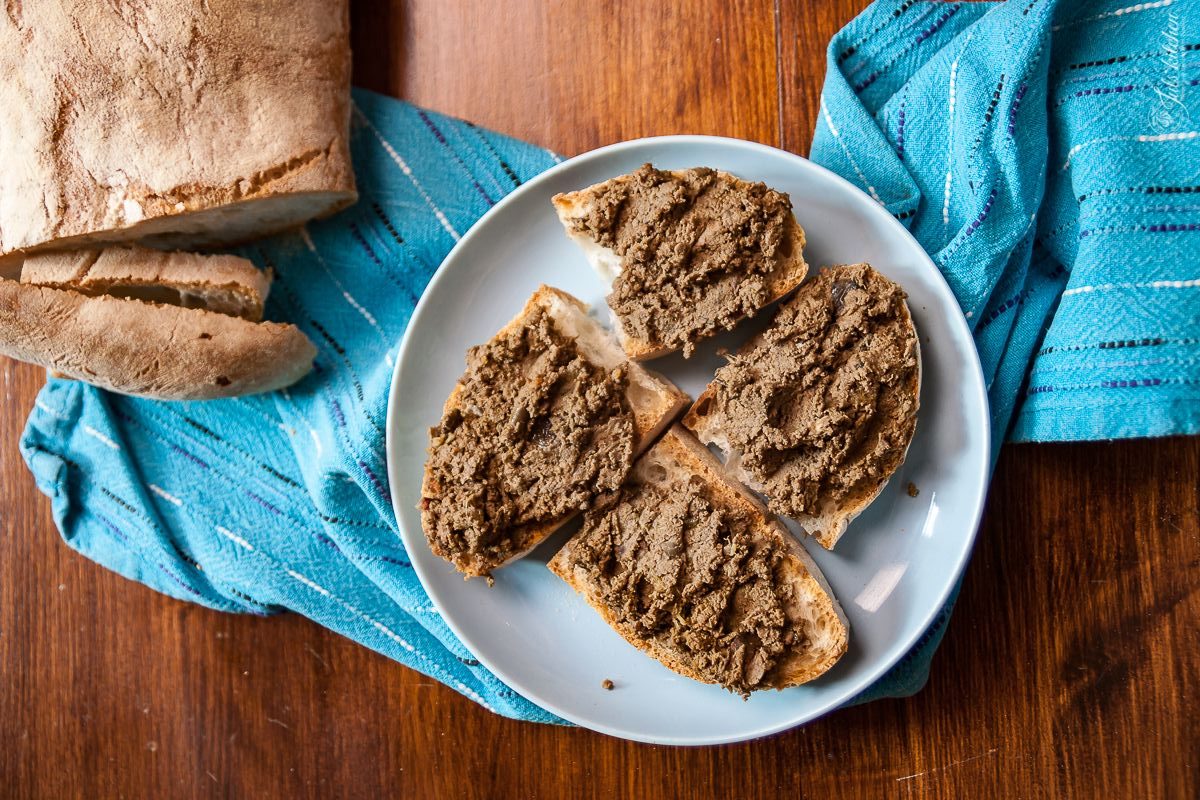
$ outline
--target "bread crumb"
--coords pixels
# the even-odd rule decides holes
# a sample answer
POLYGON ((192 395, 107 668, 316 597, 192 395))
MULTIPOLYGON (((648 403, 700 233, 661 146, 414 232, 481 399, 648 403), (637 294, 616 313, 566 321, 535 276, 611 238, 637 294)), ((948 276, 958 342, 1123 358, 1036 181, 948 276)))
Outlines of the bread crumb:
POLYGON ((601 682, 601 686, 604 690, 609 691, 613 691, 615 684, 611 679, 606 678, 601 682))
POLYGON ((915 498, 919 495, 919 490, 914 483, 910 481, 907 486, 907 492, 908 496, 915 498))

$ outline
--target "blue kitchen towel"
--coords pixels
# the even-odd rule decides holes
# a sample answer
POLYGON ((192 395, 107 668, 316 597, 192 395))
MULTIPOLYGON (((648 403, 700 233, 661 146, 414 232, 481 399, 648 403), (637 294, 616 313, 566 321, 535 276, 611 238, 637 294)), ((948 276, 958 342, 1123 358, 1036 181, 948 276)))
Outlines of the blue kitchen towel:
MULTIPOLYGON (((1194 0, 1163 0, 1136 4, 1013 0, 1003 3, 876 2, 835 36, 828 49, 827 70, 811 157, 866 191, 908 227, 944 274, 971 325, 988 387, 993 433, 993 462, 1006 435, 1009 441, 1090 440, 1200 432, 1200 88, 1200 9, 1194 0)), ((953 596, 917 646, 882 681, 858 696, 857 703, 921 688, 955 600, 953 596)))
POLYGON ((1200 70, 1200 5, 1194 0, 1161 0, 1145 3, 1017 1, 1000 4, 902 1, 874 4, 835 37, 828 50, 827 72, 812 157, 867 192, 907 225, 945 275, 972 327, 987 381, 997 449, 1006 431, 1012 441, 1087 440, 1200 432, 1200 70))
MULTIPOLYGON (((1023 439, 1092 438, 1196 431, 1197 216, 1188 198, 1200 196, 1198 135, 1188 127, 1197 108, 1187 39, 1196 17, 1169 0, 1133 7, 1077 8, 1044 3, 960 5, 910 2, 874 5, 834 38, 813 156, 871 193, 907 224, 941 267, 973 324, 990 387, 998 443, 1015 411, 1014 435, 1023 439)), ((421 289, 449 249, 490 205, 557 160, 545 151, 375 94, 355 90, 351 145, 362 199, 333 219, 240 250, 277 274, 268 315, 297 323, 319 348, 315 373, 285 393, 226 401, 172 405, 115 396, 80 384, 52 379, 39 397, 22 441, 23 453, 69 545, 111 569, 175 597, 234 612, 295 611, 435 678, 502 715, 551 722, 559 720, 509 690, 477 662, 439 619, 414 574, 396 530, 386 483, 383 428, 388 385, 399 339, 421 289)), ((911 654, 860 699, 911 694, 920 688, 950 612, 948 604, 911 654)))

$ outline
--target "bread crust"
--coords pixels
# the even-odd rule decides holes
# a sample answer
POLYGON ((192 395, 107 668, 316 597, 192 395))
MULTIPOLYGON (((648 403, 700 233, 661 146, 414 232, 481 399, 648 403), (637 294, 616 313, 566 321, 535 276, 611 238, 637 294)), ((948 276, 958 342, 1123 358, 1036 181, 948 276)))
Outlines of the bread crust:
POLYGON ((241 317, 254 322, 261 321, 271 281, 271 273, 261 271, 249 260, 231 255, 202 255, 193 253, 161 251, 138 246, 115 246, 99 250, 41 253, 25 258, 21 271, 21 283, 75 291, 85 295, 116 294, 167 289, 188 300, 188 307, 202 307, 214 312, 241 317))
MULTIPOLYGON (((555 195, 552 199, 553 206, 570 239, 579 245, 596 271, 609 287, 620 271, 621 258, 611 249, 601 246, 585 235, 572 231, 571 221, 588 214, 596 196, 603 188, 631 180, 627 174, 576 191, 555 195)), ((768 297, 758 311, 785 297, 797 288, 806 278, 809 268, 802 254, 806 241, 804 230, 792 215, 787 222, 787 235, 790 255, 779 263, 776 268, 767 278, 768 297)), ((619 319, 613 314, 614 325, 623 348, 631 360, 642 361, 662 357, 681 348, 657 346, 649 342, 628 336, 622 328, 619 319)), ((731 174, 717 170, 719 176, 742 186, 749 186, 749 182, 731 174)), ((675 170, 670 173, 678 177, 684 171, 675 170)), ((749 315, 743 315, 739 320, 744 320, 749 315)))
POLYGON ((350 61, 347 0, 290 0, 135 3, 81 3, 46 0, 33 9, 16 3, 0 21, 0 254, 137 239, 176 246, 231 243, 289 228, 352 204, 356 196, 348 146, 350 61))
MULTIPOLYGON (((631 409, 636 440, 635 457, 646 449, 650 444, 688 405, 690 398, 664 377, 639 365, 629 363, 604 330, 588 316, 586 305, 568 293, 542 284, 530 298, 520 312, 492 338, 500 338, 523 327, 538 309, 546 310, 560 333, 572 338, 586 357, 599 366, 611 368, 626 365, 629 370, 626 396, 631 409), (601 343, 607 343, 608 352, 598 352, 601 343)), ((485 577, 495 570, 525 556, 554 532, 579 514, 575 511, 559 519, 517 527, 510 533, 515 553, 499 565, 480 560, 460 559, 453 563, 467 577, 485 577)), ((428 464, 423 471, 422 498, 435 496, 438 491, 428 464)), ((443 406, 443 417, 460 406, 461 382, 456 384, 443 406)))
MULTIPOLYGON (((802 515, 793 517, 809 535, 828 551, 833 549, 852 521, 864 511, 881 493, 895 472, 880 476, 876 481, 864 485, 856 492, 845 498, 840 505, 827 500, 822 503, 822 514, 810 516, 802 515)), ((734 451, 728 441, 706 416, 706 411, 715 394, 715 379, 696 399, 682 419, 682 424, 706 444, 716 445, 723 453, 728 471, 741 482, 755 491, 760 491, 763 487, 739 465, 741 454, 734 451)), ((914 335, 917 365, 905 391, 919 400, 922 370, 920 339, 914 335)), ((761 342, 765 334, 765 329, 743 345, 738 352, 750 352, 761 342)), ((908 302, 902 302, 902 308, 908 327, 915 330, 908 302)), ((897 465, 903 463, 912 441, 911 437, 897 465)))
POLYGON ((68 291, 5 280, 0 281, 0 354, 46 367, 59 373, 119 393, 166 400, 204 400, 265 392, 288 386, 308 373, 317 350, 294 325, 269 322, 257 323, 208 311, 100 295, 91 297, 68 291))
MULTIPOLYGON (((790 621, 804 627, 803 642, 821 641, 820 646, 788 653, 764 688, 783 689, 808 682, 827 672, 846 652, 849 635, 848 621, 819 569, 797 541, 781 526, 760 501, 739 484, 726 476, 720 464, 704 446, 679 425, 674 425, 635 466, 635 479, 654 483, 653 469, 660 468, 670 473, 701 477, 709 487, 711 502, 748 513, 754 520, 754 533, 757 538, 768 538, 786 545, 785 568, 793 585, 797 602, 787 610, 790 621)), ((572 549, 577 539, 573 536, 550 561, 548 567, 585 599, 609 625, 631 644, 677 673, 703 683, 716 683, 712 679, 697 672, 668 650, 639 636, 615 616, 611 610, 590 593, 582 571, 570 569, 572 549)))

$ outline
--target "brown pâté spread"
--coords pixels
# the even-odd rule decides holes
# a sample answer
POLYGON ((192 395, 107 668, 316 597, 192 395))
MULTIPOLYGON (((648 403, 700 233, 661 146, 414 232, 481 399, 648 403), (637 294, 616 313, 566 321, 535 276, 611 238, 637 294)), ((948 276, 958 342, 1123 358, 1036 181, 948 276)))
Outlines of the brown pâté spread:
POLYGON ((572 222, 573 228, 618 253, 622 267, 607 301, 628 337, 659 347, 691 352, 697 340, 733 326, 740 319, 753 314, 769 300, 768 276, 790 252, 791 242, 786 230, 792 211, 789 197, 760 183, 748 184, 704 167, 671 173, 646 164, 623 180, 611 181, 594 199, 590 213, 572 222))
POLYGON ((629 638, 644 641, 701 676, 743 696, 773 685, 773 673, 787 652, 802 645, 800 628, 789 623, 784 607, 793 601, 793 589, 781 572, 786 545, 774 539, 753 539, 750 521, 743 514, 713 505, 699 479, 671 484, 633 483, 599 501, 589 513, 569 552, 568 568, 575 575, 582 567, 587 594, 611 611, 614 627, 629 638))
POLYGON ((617 489, 630 470, 635 446, 634 422, 624 394, 627 379, 622 372, 605 369, 590 362, 577 349, 573 340, 557 332, 548 313, 538 310, 526 325, 469 350, 456 402, 430 434, 426 489, 421 505, 423 527, 433 551, 469 574, 485 574, 524 548, 519 535, 521 527, 553 521, 585 507, 596 493, 617 489))
POLYGON ((742 467, 759 483, 772 511, 789 516, 818 516, 824 503, 839 504, 890 475, 902 461, 915 428, 918 399, 917 339, 900 288, 865 264, 826 268, 781 308, 760 340, 746 351, 730 357, 729 363, 717 372, 711 401, 696 410, 727 435, 734 450, 742 454, 742 467))

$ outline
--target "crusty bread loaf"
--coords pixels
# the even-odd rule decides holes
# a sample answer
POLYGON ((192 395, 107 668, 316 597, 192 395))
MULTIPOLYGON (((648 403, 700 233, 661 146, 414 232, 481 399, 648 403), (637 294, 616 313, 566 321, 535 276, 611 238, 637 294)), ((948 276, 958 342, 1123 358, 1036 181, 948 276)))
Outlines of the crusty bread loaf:
MULTIPOLYGON (((907 303, 899 300, 899 316, 906 340, 905 352, 915 360, 915 369, 904 373, 908 379, 892 391, 907 402, 900 405, 897 419, 887 421, 901 432, 894 451, 882 460, 879 471, 866 475, 842 498, 823 497, 818 500, 819 513, 797 513, 777 506, 769 490, 743 466, 743 455, 731 441, 723 419, 712 411, 720 386, 722 372, 699 396, 683 418, 683 425, 695 433, 703 443, 717 446, 727 458, 726 470, 753 490, 764 493, 773 510, 794 519, 826 549, 833 549, 851 522, 876 499, 905 458, 915 430, 921 379, 921 359, 919 342, 907 303)), ((868 276, 879 285, 896 286, 865 264, 828 268, 807 284, 777 312, 776 319, 788 311, 788 307, 805 301, 805 294, 829 290, 828 280, 842 270, 865 269, 868 276)), ((755 336, 740 349, 739 355, 754 359, 774 347, 769 341, 774 325, 755 336)), ((805 381, 805 375, 797 375, 795 381, 805 381)), ((877 343, 872 349, 879 353, 882 349, 877 343)), ((796 458, 808 458, 806 453, 796 458)))
POLYGON ((44 248, 75 248, 97 243, 138 239, 165 247, 240 241, 294 226, 348 205, 356 198, 348 148, 349 84, 348 5, 345 0, 265 0, 249 4, 235 0, 87 3, 47 0, 35 4, 9 3, 0 18, 0 254, 44 248))
MULTIPOLYGON (((623 175, 576 191, 557 195, 552 198, 552 204, 570 239, 579 245, 592 267, 607 286, 611 286, 622 271, 622 259, 612 248, 601 245, 586 234, 575 230, 573 222, 585 218, 592 212, 599 194, 611 186, 632 180, 631 175, 623 175)), ((805 233, 794 217, 790 216, 785 225, 788 243, 783 249, 787 254, 766 278, 767 295, 763 307, 786 296, 802 283, 808 272, 808 266, 803 256, 805 233)), ((633 360, 648 360, 668 354, 679 348, 659 346, 630 335, 623 329, 619 318, 614 314, 614 326, 619 340, 627 355, 633 360)), ((725 172, 717 171, 719 177, 741 186, 750 186, 749 182, 725 172)), ((670 173, 679 176, 687 171, 675 170, 670 173)))
MULTIPOLYGON (((626 398, 633 418, 637 452, 644 450, 679 414, 690 402, 690 398, 659 374, 629 362, 605 330, 588 316, 586 305, 566 292, 544 285, 537 289, 520 312, 496 334, 496 339, 523 327, 538 309, 544 309, 553 320, 555 328, 563 335, 573 340, 584 357, 596 366, 610 369, 625 368, 627 376, 626 398)), ((577 513, 571 513, 559 519, 517 527, 509 536, 514 554, 499 564, 465 558, 454 560, 456 568, 469 577, 489 576, 491 571, 526 555, 577 513)), ((422 498, 437 497, 442 491, 427 465, 423 478, 422 498)), ((461 393, 463 386, 460 381, 454 388, 444 404, 443 417, 461 408, 461 393)), ((427 503, 422 500, 423 524, 429 525, 427 503)))
POLYGON ((38 254, 24 260, 20 277, 22 282, 51 288, 71 290, 88 296, 103 295, 132 298, 190 308, 200 308, 257 322, 262 320, 263 309, 270 287, 271 275, 258 269, 246 259, 230 255, 200 255, 191 253, 162 251, 136 246, 113 246, 105 249, 38 254))
POLYGON ((120 393, 169 400, 201 400, 257 393, 289 386, 308 372, 317 351, 295 325, 258 321, 269 278, 243 258, 118 248, 116 253, 35 254, 24 259, 21 282, 0 279, 0 354, 46 367, 61 376, 77 379, 120 393), (206 272, 221 279, 216 287, 205 282, 206 272))
MULTIPOLYGON (((690 434, 676 424, 636 464, 630 482, 671 487, 700 481, 708 501, 717 507, 752 520, 753 537, 760 544, 771 542, 783 546, 786 554, 777 568, 782 571, 782 582, 791 586, 791 597, 785 608, 787 623, 796 630, 795 646, 787 650, 759 688, 780 689, 805 683, 827 672, 846 651, 848 640, 848 621, 816 564, 798 542, 787 533, 754 496, 726 476, 714 456, 690 434)), ((697 670, 689 654, 654 639, 641 636, 604 602, 591 580, 589 570, 576 563, 574 553, 588 533, 585 528, 568 541, 551 560, 548 567, 586 599, 617 632, 634 645, 678 673, 705 683, 716 683, 714 676, 697 670)))

